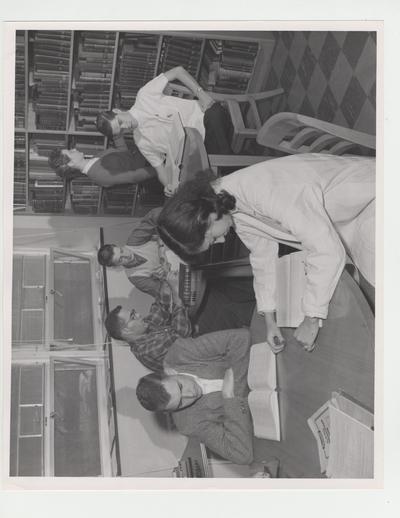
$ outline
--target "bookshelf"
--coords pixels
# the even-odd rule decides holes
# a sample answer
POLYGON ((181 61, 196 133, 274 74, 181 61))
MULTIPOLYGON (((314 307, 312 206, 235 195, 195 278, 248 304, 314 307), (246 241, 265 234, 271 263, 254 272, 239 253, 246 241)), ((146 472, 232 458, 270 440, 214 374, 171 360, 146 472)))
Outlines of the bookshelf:
POLYGON ((16 35, 15 80, 14 179, 14 210, 16 214, 41 214, 140 215, 163 202, 162 189, 153 181, 138 185, 128 185, 105 188, 98 187, 85 178, 78 178, 68 181, 60 180, 46 162, 52 149, 59 147, 80 149, 88 157, 95 156, 109 146, 108 139, 96 131, 95 122, 97 112, 114 107, 128 109, 134 104, 138 90, 156 75, 177 65, 182 65, 196 78, 204 89, 225 93, 240 93, 260 90, 265 72, 265 64, 273 49, 273 40, 256 38, 247 35, 206 32, 143 32, 43 30, 27 31, 17 30, 16 35))

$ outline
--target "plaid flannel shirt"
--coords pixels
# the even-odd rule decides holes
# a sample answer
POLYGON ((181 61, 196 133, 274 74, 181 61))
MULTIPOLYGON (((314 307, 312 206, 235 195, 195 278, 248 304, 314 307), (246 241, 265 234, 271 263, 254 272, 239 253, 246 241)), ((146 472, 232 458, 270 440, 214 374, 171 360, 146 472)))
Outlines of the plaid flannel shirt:
POLYGON ((136 339, 129 344, 132 352, 141 363, 152 371, 159 372, 163 371, 163 360, 169 348, 175 341, 179 337, 186 337, 191 335, 192 331, 191 323, 188 315, 188 311, 186 307, 173 304, 171 309, 171 297, 169 293, 164 292, 159 299, 152 304, 149 314, 144 320, 148 323, 148 328, 145 334, 136 339))

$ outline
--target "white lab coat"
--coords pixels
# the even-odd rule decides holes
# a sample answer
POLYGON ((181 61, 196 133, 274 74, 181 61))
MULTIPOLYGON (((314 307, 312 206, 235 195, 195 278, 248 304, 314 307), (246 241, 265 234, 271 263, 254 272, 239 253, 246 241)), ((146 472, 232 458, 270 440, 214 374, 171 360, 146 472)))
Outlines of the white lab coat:
MULTIPOLYGON (((254 286, 259 312, 275 310, 276 265, 279 241, 307 251, 306 264, 307 281, 303 301, 303 312, 309 316, 326 318, 330 301, 344 266, 347 252, 358 267, 357 254, 351 252, 357 248, 358 256, 362 255, 356 229, 361 229, 359 222, 364 213, 375 214, 370 209, 375 199, 375 159, 368 157, 344 157, 322 154, 301 154, 266 161, 241 170, 217 180, 214 185, 215 191, 225 190, 236 197, 236 207, 232 215, 237 234, 250 251, 250 260, 254 275, 254 286)), ((371 265, 374 255, 374 247, 369 245, 370 256, 363 261, 371 265)), ((363 234, 363 241, 373 242, 373 231, 370 236, 363 234)), ((370 275, 368 280, 373 283, 370 275)), ((369 266, 372 273, 374 268, 369 266)))

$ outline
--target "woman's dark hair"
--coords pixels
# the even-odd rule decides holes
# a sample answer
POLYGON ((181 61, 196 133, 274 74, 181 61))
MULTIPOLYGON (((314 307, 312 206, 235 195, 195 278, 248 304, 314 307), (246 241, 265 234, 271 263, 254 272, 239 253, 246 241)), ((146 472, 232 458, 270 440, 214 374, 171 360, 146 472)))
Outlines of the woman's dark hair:
POLYGON ((204 241, 206 232, 209 227, 209 216, 214 213, 218 219, 235 208, 236 201, 234 196, 223 190, 219 193, 215 192, 210 182, 216 179, 211 171, 205 171, 197 174, 196 178, 181 185, 174 196, 167 200, 158 218, 157 230, 164 243, 183 260, 189 262, 193 261, 193 256, 199 255, 199 249, 204 241))
POLYGON ((156 373, 152 373, 141 378, 138 383, 136 390, 136 394, 139 401, 142 406, 149 411, 161 411, 165 409, 171 399, 171 395, 166 390, 162 382, 166 377, 156 373))
POLYGON ((69 166, 70 158, 64 153, 62 148, 58 148, 51 151, 48 160, 49 165, 56 173, 59 177, 63 179, 70 180, 80 176, 83 176, 80 170, 69 166))
POLYGON ((96 126, 99 132, 110 138, 113 138, 113 131, 111 122, 115 119, 116 115, 111 109, 107 111, 103 111, 98 113, 96 121, 96 126))

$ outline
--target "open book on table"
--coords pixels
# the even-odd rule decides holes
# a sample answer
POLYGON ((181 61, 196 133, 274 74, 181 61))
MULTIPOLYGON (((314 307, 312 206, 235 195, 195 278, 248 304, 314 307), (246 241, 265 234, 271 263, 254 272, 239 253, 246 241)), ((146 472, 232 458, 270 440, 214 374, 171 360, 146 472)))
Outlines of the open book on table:
POLYGON ((331 399, 327 402, 308 419, 308 423, 317 442, 321 467, 321 472, 326 472, 327 477, 334 478, 372 478, 374 462, 374 418, 373 414, 342 392, 333 392, 331 399))
POLYGON ((248 398, 248 402, 253 420, 254 435, 258 438, 280 441, 280 422, 277 379, 276 360, 276 356, 266 342, 255 344, 251 347, 248 374, 248 383, 250 390, 248 398))

